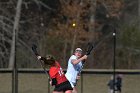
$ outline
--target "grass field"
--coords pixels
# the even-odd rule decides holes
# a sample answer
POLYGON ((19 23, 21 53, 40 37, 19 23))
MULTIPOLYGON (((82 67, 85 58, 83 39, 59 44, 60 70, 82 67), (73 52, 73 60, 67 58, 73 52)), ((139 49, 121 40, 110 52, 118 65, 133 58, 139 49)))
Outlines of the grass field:
MULTIPOLYGON (((18 89, 19 93, 48 93, 48 81, 46 75, 42 74, 31 74, 27 73, 29 74, 19 74, 18 87, 18 89)), ((110 75, 104 75, 88 74, 84 74, 83 81, 83 91, 82 93, 104 93, 108 93, 107 81, 108 82, 110 78, 110 75)), ((124 75, 123 78, 123 82, 122 93, 140 93, 140 75, 124 75)), ((12 78, 11 80, 12 75, 7 73, 1 73, 0 76, 0 93, 12 93, 12 78)), ((79 80, 78 85, 78 93, 81 93, 81 85, 81 80, 79 80)), ((51 91, 53 90, 53 87, 50 87, 51 91)))

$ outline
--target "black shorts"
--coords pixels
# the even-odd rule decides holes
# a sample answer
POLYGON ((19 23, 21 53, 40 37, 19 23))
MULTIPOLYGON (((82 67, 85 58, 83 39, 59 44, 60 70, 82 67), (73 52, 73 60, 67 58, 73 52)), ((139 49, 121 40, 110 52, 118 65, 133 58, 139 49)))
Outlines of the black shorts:
POLYGON ((65 81, 67 82, 64 82, 60 84, 55 86, 54 91, 60 92, 63 91, 64 92, 68 90, 73 90, 73 88, 72 88, 70 83, 68 82, 70 81, 65 81))

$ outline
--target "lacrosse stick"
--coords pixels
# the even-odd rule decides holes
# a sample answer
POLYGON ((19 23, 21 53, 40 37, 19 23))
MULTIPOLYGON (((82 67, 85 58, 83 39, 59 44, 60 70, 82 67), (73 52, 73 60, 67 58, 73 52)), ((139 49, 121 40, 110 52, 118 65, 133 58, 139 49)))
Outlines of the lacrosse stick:
MULTIPOLYGON (((93 46, 91 43, 88 43, 86 51, 86 53, 84 54, 89 55, 90 55, 92 50, 93 50, 94 47, 93 46)), ((79 74, 80 74, 83 68, 85 61, 83 61, 82 64, 81 68, 79 72, 79 74)))
MULTIPOLYGON (((39 62, 44 71, 47 75, 49 80, 51 79, 50 76, 45 68, 44 62, 42 60, 38 59, 39 62)), ((37 47, 34 43, 32 46, 32 50, 36 56, 37 58, 39 55, 37 51, 37 47)))
MULTIPOLYGON (((91 52, 93 48, 93 45, 90 43, 88 43, 86 51, 85 55, 86 53, 86 55, 90 55, 91 52)), ((83 68, 84 66, 85 61, 86 60, 82 61, 82 64, 80 70, 78 72, 78 76, 80 76, 83 68)), ((77 85, 78 80, 77 78, 76 83, 77 85)), ((82 81, 82 78, 81 79, 82 81)))
MULTIPOLYGON (((86 53, 84 54, 89 55, 90 55, 92 50, 93 50, 94 47, 93 46, 91 43, 88 43, 86 51, 86 53)), ((85 61, 84 62, 83 60, 81 69, 82 71, 82 69, 84 65, 85 61)), ((80 72, 81 72, 81 71, 80 71, 80 72)))
MULTIPOLYGON (((93 51, 99 46, 108 38, 113 34, 111 32, 110 34, 106 36, 103 38, 102 38, 93 44, 92 44, 90 41, 87 45, 86 53, 84 54, 89 55, 90 55, 92 51, 93 51)), ((82 66, 80 71, 79 72, 80 74, 82 70, 85 62, 82 62, 82 66)))

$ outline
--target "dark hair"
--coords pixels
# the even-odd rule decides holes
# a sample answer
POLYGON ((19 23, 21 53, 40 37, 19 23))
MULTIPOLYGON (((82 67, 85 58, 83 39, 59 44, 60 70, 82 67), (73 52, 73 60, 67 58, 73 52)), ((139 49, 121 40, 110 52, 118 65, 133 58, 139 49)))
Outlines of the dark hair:
POLYGON ((49 66, 55 65, 55 58, 51 55, 47 55, 46 57, 46 61, 43 63, 46 65, 51 65, 49 66))

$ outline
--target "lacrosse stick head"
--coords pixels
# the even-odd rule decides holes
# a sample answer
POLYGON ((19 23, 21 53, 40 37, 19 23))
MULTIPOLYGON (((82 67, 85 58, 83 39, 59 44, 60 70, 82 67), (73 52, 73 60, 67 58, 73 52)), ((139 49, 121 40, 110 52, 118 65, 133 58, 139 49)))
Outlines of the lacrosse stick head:
POLYGON ((90 43, 88 43, 86 53, 86 55, 90 55, 91 52, 93 48, 93 45, 90 43))
POLYGON ((32 44, 32 50, 36 56, 37 54, 38 56, 37 47, 35 44, 32 44))

